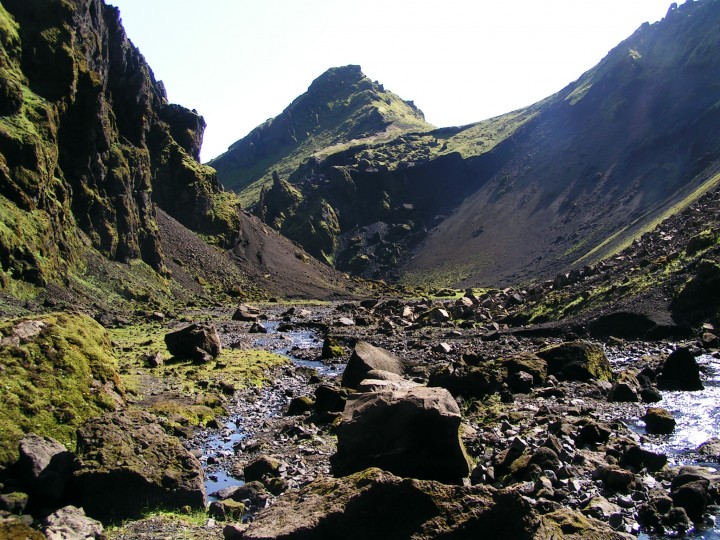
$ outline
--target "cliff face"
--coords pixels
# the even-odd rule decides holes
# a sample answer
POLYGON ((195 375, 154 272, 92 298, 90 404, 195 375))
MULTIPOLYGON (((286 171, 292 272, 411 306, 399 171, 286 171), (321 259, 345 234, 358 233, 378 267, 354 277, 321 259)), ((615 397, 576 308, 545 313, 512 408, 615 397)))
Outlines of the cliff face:
POLYGON ((237 228, 237 214, 223 207, 214 171, 197 163, 205 122, 197 113, 168 103, 163 85, 155 79, 143 57, 129 40, 122 28, 119 11, 100 0, 3 0, 0 12, 0 210, 4 226, 0 235, 0 261, 5 274, 41 285, 77 260, 78 249, 86 243, 117 262, 140 258, 158 271, 165 271, 153 202, 193 230, 218 237, 219 243, 230 243, 237 228))

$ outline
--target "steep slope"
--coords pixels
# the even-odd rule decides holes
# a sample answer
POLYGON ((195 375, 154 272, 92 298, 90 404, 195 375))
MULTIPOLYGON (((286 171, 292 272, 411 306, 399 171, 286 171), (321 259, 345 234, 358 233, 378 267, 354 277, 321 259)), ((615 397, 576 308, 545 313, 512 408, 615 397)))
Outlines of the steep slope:
POLYGON ((492 285, 515 283, 548 276, 595 261, 619 249, 670 213, 682 209, 714 184, 720 155, 720 87, 717 82, 720 45, 716 30, 720 19, 720 1, 704 0, 672 7, 663 21, 642 26, 595 67, 562 91, 530 107, 472 125, 404 135, 387 142, 355 146, 322 158, 312 158, 286 177, 281 175, 258 205, 258 215, 320 257, 324 256, 339 268, 374 277, 400 278, 409 284, 492 285))
MULTIPOLYGON (((259 263, 233 263, 227 251, 243 244, 243 227, 254 226, 253 220, 240 213, 236 195, 222 192, 213 169, 198 163, 205 122, 197 113, 167 102, 165 89, 123 31, 119 11, 100 0, 3 0, 0 10, 0 312, 23 313, 25 301, 54 308, 88 306, 101 311, 132 310, 138 300, 153 309, 179 301, 197 301, 196 295, 210 302, 219 295, 264 296, 280 293, 263 289, 265 268, 259 263), (172 259, 175 255, 168 231, 179 234, 203 257, 187 260, 182 272, 172 259), (211 273, 204 266, 210 258, 228 271, 211 273)), ((284 260, 285 276, 304 276, 298 289, 324 296, 338 291, 334 285, 324 292, 321 285, 341 278, 293 256, 284 260), (312 287, 302 285, 305 279, 315 282, 312 287)), ((270 233, 256 252, 288 250, 288 241, 270 233)))
POLYGON ((361 141, 389 139, 402 132, 427 130, 432 127, 425 122, 422 112, 411 102, 404 101, 364 75, 359 66, 350 65, 330 69, 312 82, 306 93, 300 96, 277 117, 268 120, 231 146, 225 153, 208 163, 217 170, 220 181, 226 188, 242 193, 243 201, 247 204, 257 202, 261 188, 269 183, 271 172, 275 170, 284 175, 288 174, 310 155, 326 154, 343 146, 361 141))

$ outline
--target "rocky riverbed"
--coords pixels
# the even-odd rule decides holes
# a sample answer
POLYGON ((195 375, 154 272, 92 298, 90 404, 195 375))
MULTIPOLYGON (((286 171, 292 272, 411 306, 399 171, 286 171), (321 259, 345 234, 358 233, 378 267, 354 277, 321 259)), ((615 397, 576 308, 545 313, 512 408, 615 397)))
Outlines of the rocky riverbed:
MULTIPOLYGON (((161 374, 151 364, 125 368, 140 384, 132 408, 151 408, 193 388, 195 404, 211 389, 224 389, 223 414, 203 428, 184 427, 179 419, 166 413, 160 424, 180 438, 189 455, 202 465, 202 483, 210 504, 209 515, 155 516, 133 520, 105 532, 112 538, 235 538, 298 537, 301 529, 335 536, 347 529, 383 537, 433 538, 502 522, 502 511, 523 512, 527 518, 515 531, 497 530, 504 537, 610 538, 691 535, 713 538, 719 534, 714 519, 718 502, 718 354, 708 339, 682 342, 593 341, 574 327, 541 334, 499 325, 478 329, 453 316, 478 301, 467 294, 463 298, 409 301, 390 300, 288 307, 270 304, 259 308, 221 309, 162 322, 155 331, 164 333, 196 321, 215 327, 222 350, 208 373, 200 369, 203 363, 174 364, 161 374), (266 366, 265 383, 243 387, 233 385, 233 351, 270 351, 281 355, 266 366), (411 528, 398 531, 389 524, 395 519, 407 520, 401 505, 395 518, 388 514, 389 501, 432 500, 411 528), (362 517, 347 508, 368 507, 388 524, 386 530, 364 528, 362 517), (478 516, 469 501, 481 501, 485 512, 478 516), (388 472, 362 470, 375 465, 388 472), (400 477, 417 477, 410 485, 400 477), (291 524, 280 531, 274 524, 291 524)), ((132 416, 119 420, 126 430, 135 429, 141 419, 132 416)), ((145 339, 143 347, 153 349, 155 342, 145 339)))

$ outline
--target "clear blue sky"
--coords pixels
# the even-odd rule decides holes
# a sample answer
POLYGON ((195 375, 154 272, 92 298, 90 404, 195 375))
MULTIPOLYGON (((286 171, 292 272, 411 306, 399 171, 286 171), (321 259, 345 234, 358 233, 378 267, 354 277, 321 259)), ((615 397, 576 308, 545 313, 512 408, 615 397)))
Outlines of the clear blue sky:
POLYGON ((437 0, 210 0, 106 0, 119 7, 128 36, 147 58, 157 78, 164 81, 170 101, 198 110, 208 122, 202 154, 204 162, 220 154, 261 122, 280 113, 293 99, 305 91, 312 81, 329 67, 359 63, 366 75, 422 109, 428 121, 437 126, 468 124, 529 105, 561 89, 597 63, 607 52, 644 23, 660 20, 669 9, 670 0, 437 0))

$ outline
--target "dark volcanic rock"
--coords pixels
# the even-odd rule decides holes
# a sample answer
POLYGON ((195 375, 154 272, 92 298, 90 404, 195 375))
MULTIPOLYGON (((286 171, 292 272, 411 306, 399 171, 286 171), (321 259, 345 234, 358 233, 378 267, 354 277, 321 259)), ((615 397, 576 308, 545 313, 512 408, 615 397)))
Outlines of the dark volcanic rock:
POLYGON ((343 373, 341 384, 343 387, 354 388, 364 379, 370 370, 380 370, 397 374, 402 375, 403 371, 402 361, 391 353, 381 348, 374 346, 362 341, 357 343, 349 361, 343 373))
POLYGON ((585 342, 577 342, 565 343, 540 350, 536 354, 548 363, 548 373, 554 375, 560 379, 582 381, 586 381, 591 379, 608 380, 612 378, 611 368, 603 349, 599 345, 585 342))
POLYGON ((629 371, 621 372, 613 385, 608 396, 608 401, 615 402, 637 402, 641 400, 642 387, 636 375, 629 371))
POLYGON ((123 519, 137 516, 150 509, 157 508, 177 509, 187 506, 194 508, 205 508, 205 492, 202 468, 198 459, 188 452, 177 438, 170 436, 160 427, 155 417, 141 411, 125 411, 90 420, 78 430, 77 452, 81 465, 75 476, 75 482, 82 506, 89 515, 102 521, 123 519))
POLYGON ((13 473, 23 485, 34 500, 41 504, 48 504, 52 505, 60 501, 64 495, 67 483, 71 477, 75 462, 75 457, 64 445, 49 437, 40 437, 30 432, 22 438, 19 445, 19 459, 13 469, 13 473))
POLYGON ((269 539, 340 538, 351 540, 406 538, 428 539, 437 538, 440 530, 444 538, 479 537, 490 535, 495 538, 532 539, 540 520, 528 502, 515 491, 500 491, 484 486, 465 487, 445 485, 434 481, 403 479, 377 469, 369 469, 344 478, 326 478, 315 481, 298 492, 287 495, 270 508, 259 513, 244 535, 244 539, 269 539))
POLYGON ((379 467, 402 476, 451 482, 456 482, 470 473, 467 455, 459 436, 461 417, 457 403, 446 389, 419 387, 405 390, 358 394, 350 396, 344 411, 342 423, 337 427, 338 450, 331 458, 333 474, 344 475, 370 467, 379 467))
POLYGON ((655 407, 649 407, 642 419, 646 424, 646 429, 648 433, 655 434, 668 434, 673 432, 677 423, 669 411, 663 408, 655 407))
POLYGON ((454 396, 472 397, 479 398, 492 394, 501 390, 506 373, 504 369, 500 368, 492 361, 487 361, 475 366, 460 362, 449 364, 436 368, 430 375, 427 386, 445 388, 454 396))
POLYGON ((208 354, 213 358, 217 357, 222 348, 220 339, 214 326, 201 324, 193 324, 165 335, 165 340, 168 350, 173 356, 201 361, 203 360, 203 352, 208 354))
POLYGON ((699 366, 693 355, 687 348, 679 347, 669 355, 661 369, 658 379, 658 387, 662 390, 701 390, 704 388, 700 378, 700 373, 699 366))

